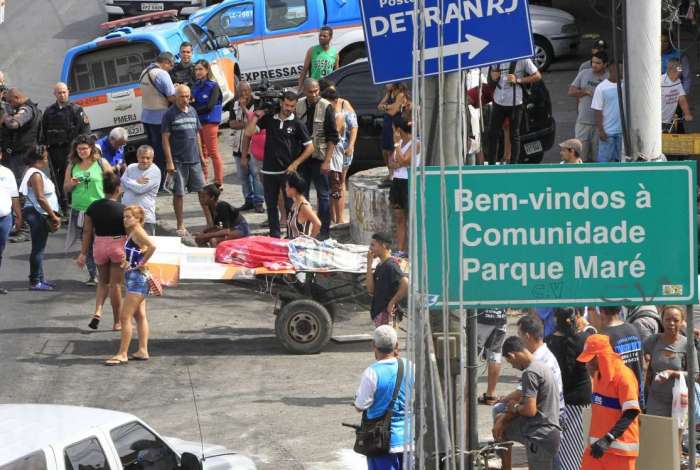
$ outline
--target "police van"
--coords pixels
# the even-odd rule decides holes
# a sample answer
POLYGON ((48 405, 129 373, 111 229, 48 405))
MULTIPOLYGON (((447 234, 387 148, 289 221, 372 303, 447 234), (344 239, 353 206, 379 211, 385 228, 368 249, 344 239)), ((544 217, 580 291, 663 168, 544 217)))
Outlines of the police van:
POLYGON ((93 132, 99 135, 104 135, 117 125, 126 128, 129 134, 129 150, 146 141, 144 126, 140 121, 142 108, 139 78, 144 68, 155 60, 156 56, 162 52, 171 52, 177 57, 180 44, 186 41, 193 45, 193 61, 204 59, 211 63, 212 72, 222 91, 223 103, 227 103, 234 98, 236 77, 241 77, 235 49, 229 47, 227 38, 216 38, 195 22, 187 20, 174 21, 177 12, 169 11, 144 15, 103 24, 103 27, 111 29, 108 33, 89 42, 72 48, 66 52, 61 73, 61 80, 67 83, 74 102, 83 107, 89 118, 93 132), (129 25, 149 22, 166 21, 137 28, 129 25))

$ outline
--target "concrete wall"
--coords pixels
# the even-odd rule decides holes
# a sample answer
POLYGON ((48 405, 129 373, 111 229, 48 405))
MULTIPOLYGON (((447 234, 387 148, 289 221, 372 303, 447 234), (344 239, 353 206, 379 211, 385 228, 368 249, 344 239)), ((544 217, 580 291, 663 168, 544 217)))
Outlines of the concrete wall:
POLYGON ((349 178, 348 187, 348 201, 350 224, 350 234, 353 243, 362 244, 369 244, 372 234, 376 232, 386 232, 393 235, 394 231, 394 226, 391 207, 389 201, 389 187, 380 189, 379 185, 389 172, 386 168, 382 167, 359 172, 349 178))

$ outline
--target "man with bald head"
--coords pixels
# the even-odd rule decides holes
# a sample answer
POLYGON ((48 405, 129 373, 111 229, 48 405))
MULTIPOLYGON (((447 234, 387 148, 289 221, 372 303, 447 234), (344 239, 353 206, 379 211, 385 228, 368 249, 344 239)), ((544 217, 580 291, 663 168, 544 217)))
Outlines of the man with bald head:
POLYGON ((203 153, 199 131, 201 127, 197 111, 190 105, 191 95, 190 87, 183 85, 178 85, 175 89, 175 102, 168 109, 163 117, 161 126, 162 138, 162 146, 164 151, 167 175, 173 180, 172 192, 173 196, 173 203, 177 225, 176 233, 179 237, 188 238, 189 234, 185 226, 183 209, 184 197, 186 193, 198 193, 200 203, 207 222, 207 227, 213 226, 213 216, 210 212, 205 202, 203 190, 205 182, 201 164, 203 153))
POLYGON ((4 136, 2 140, 2 150, 4 155, 3 164, 11 169, 19 185, 25 169, 23 159, 26 152, 37 144, 38 133, 41 121, 41 114, 36 103, 32 102, 22 91, 16 88, 10 88, 6 94, 6 99, 9 106, 8 111, 3 117, 0 124, 4 131, 4 136))
POLYGON ((39 141, 48 147, 51 175, 57 189, 62 212, 66 213, 67 203, 62 184, 67 166, 71 143, 76 136, 83 134, 89 134, 91 130, 88 117, 81 107, 69 101, 69 89, 65 83, 59 82, 54 85, 53 91, 56 101, 46 109, 43 116, 39 141))

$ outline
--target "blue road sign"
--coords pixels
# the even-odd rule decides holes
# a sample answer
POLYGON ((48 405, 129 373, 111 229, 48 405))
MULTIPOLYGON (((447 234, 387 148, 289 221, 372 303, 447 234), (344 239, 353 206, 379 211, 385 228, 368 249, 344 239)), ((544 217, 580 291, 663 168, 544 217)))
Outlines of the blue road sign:
POLYGON ((425 0, 424 12, 418 16, 414 12, 414 0, 361 0, 363 24, 373 78, 376 84, 411 79, 413 67, 414 24, 420 29, 420 22, 425 23, 425 76, 439 73, 438 61, 440 24, 442 25, 443 71, 449 72, 529 57, 533 56, 533 42, 527 0, 425 0))

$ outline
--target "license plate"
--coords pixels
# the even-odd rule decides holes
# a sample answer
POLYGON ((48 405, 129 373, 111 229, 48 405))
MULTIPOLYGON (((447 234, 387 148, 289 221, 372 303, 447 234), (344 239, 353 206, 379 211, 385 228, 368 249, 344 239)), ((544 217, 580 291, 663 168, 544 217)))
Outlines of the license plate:
POLYGON ((139 135, 146 133, 145 132, 143 124, 139 123, 139 124, 128 125, 124 127, 127 131, 129 136, 131 137, 139 135))
POLYGON ((164 4, 162 3, 141 3, 141 11, 163 11, 164 9, 164 4))
POLYGON ((524 144, 524 149, 526 154, 529 155, 535 154, 543 151, 542 143, 538 140, 530 142, 524 144))

